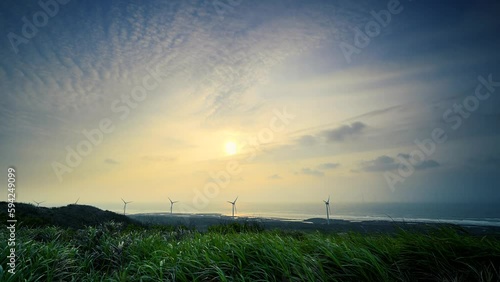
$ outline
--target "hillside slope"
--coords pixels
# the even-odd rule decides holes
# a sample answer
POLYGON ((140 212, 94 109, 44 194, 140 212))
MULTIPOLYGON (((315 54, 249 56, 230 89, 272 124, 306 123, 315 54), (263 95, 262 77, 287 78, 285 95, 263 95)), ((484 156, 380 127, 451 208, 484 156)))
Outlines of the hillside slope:
MULTIPOLYGON (((109 211, 104 211, 95 207, 87 205, 79 205, 71 204, 66 206, 50 208, 42 207, 37 207, 31 204, 23 203, 15 203, 16 214, 15 214, 18 221, 18 225, 23 226, 37 227, 46 226, 58 226, 78 229, 87 226, 95 226, 108 221, 112 221, 124 223, 125 225, 133 223, 138 225, 138 222, 126 216, 109 211)), ((0 204, 0 217, 6 219, 7 219, 7 202, 2 201, 0 204)))

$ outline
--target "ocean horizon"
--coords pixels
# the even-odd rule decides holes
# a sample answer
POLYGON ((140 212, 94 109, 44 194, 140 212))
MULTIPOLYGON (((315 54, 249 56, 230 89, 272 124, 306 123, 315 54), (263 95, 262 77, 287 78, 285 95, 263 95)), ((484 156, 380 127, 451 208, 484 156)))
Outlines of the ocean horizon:
MULTIPOLYGON (((332 202, 330 218, 354 221, 382 220, 387 221, 438 222, 451 223, 465 225, 500 226, 500 207, 492 203, 336 203, 332 202)), ((289 220, 302 220, 312 218, 326 218, 325 204, 321 203, 256 203, 242 201, 237 203, 236 217, 250 217, 271 218, 289 220)), ((197 209, 192 205, 179 202, 174 205, 173 214, 217 214, 231 216, 231 205, 227 203, 209 203, 205 208, 197 209)), ((127 214, 149 214, 166 215, 170 213, 170 203, 150 202, 131 202, 127 207, 127 214)), ((95 204, 82 202, 78 204, 92 205, 104 210, 108 210, 118 213, 123 213, 123 204, 118 203, 101 203, 95 204)))

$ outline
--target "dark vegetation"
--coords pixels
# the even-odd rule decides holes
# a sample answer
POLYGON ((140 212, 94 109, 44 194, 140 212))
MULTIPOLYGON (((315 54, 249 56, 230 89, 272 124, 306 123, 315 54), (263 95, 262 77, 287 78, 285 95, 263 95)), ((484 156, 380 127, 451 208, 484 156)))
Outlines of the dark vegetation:
MULTIPOLYGON (((54 226, 77 229, 89 226, 96 226, 104 222, 113 221, 117 223, 122 223, 126 225, 131 224, 141 225, 140 223, 131 219, 126 216, 109 211, 104 211, 95 207, 86 205, 77 205, 71 204, 66 206, 49 208, 43 207, 36 207, 35 205, 26 203, 15 203, 16 216, 19 220, 19 225, 27 227, 37 227, 54 226)), ((0 202, 0 217, 6 219, 7 219, 7 202, 0 202)))
POLYGON ((242 223, 236 222, 231 222, 226 224, 222 224, 214 225, 208 227, 208 232, 224 234, 230 234, 246 232, 263 232, 264 228, 259 224, 255 222, 248 222, 246 221, 242 223))

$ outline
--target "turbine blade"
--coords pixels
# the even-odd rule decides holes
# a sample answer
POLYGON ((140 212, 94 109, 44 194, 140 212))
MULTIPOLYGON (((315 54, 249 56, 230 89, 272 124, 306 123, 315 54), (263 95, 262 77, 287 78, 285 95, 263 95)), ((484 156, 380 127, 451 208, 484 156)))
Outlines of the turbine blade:
POLYGON ((122 198, 121 198, 124 203, 126 203, 124 199, 122 198))
POLYGON ((237 196, 234 201, 235 204, 239 196, 237 196))
POLYGON ((233 202, 229 201, 226 202, 233 204, 233 202))

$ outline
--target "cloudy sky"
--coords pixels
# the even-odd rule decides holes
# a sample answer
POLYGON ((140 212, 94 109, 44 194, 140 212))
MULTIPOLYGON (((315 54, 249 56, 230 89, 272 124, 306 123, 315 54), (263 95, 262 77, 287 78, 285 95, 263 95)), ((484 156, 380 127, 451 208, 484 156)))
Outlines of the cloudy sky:
POLYGON ((6 184, 6 169, 12 165, 17 169, 18 201, 44 200, 54 203, 69 203, 79 197, 90 203, 113 202, 121 197, 145 202, 174 197, 202 208, 206 201, 225 201, 238 195, 248 201, 317 201, 329 194, 338 202, 372 201, 379 202, 465 202, 500 201, 500 96, 500 38, 499 1, 309 1, 287 0, 265 1, 235 0, 149 1, 89 1, 71 0, 21 1, 13 0, 0 3, 0 25, 3 35, 0 45, 0 129, 2 182, 6 184))

